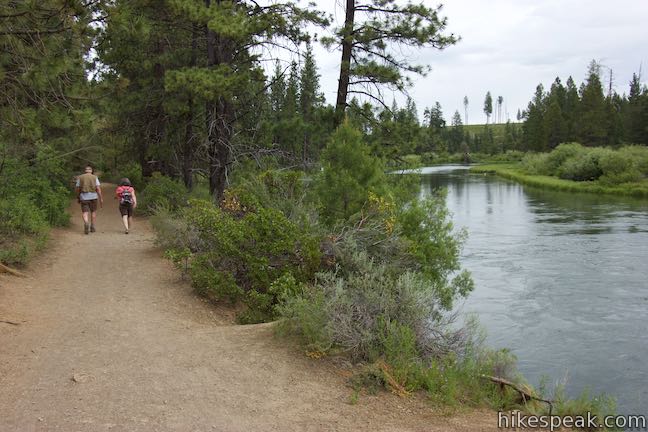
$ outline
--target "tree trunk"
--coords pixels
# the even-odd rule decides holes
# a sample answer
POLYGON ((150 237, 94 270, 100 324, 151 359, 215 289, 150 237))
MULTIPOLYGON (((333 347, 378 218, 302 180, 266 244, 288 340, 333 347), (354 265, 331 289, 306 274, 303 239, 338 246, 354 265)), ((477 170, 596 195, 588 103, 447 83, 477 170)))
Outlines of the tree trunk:
MULTIPOLYGON (((182 173, 185 186, 190 190, 193 188, 193 163, 194 149, 193 122, 194 112, 193 97, 190 96, 188 103, 188 112, 186 120, 186 124, 184 146, 182 153, 182 173)), ((192 27, 191 40, 191 52, 190 67, 196 67, 197 47, 197 35, 198 29, 195 23, 192 27)))
POLYGON ((193 156, 194 150, 193 145, 194 141, 193 136, 193 100, 191 97, 189 101, 189 111, 186 117, 184 147, 182 153, 182 171, 184 183, 187 189, 191 190, 193 187, 193 156))
MULTIPOLYGON (((210 193, 218 204, 222 199, 227 179, 227 171, 231 156, 231 143, 234 112, 232 103, 223 96, 218 96, 215 100, 206 102, 206 110, 209 169, 209 179, 210 193)), ((208 67, 213 67, 222 64, 230 64, 233 60, 232 41, 215 33, 215 32, 206 27, 208 67)), ((206 7, 210 8, 211 0, 205 0, 206 7)), ((216 4, 220 5, 221 0, 216 0, 216 4)))
POLYGON ((346 11, 344 31, 344 36, 342 42, 342 53, 336 105, 335 120, 337 125, 341 124, 344 118, 344 114, 346 107, 347 97, 350 78, 351 61, 353 44, 354 15, 355 11, 355 0, 346 0, 346 11))

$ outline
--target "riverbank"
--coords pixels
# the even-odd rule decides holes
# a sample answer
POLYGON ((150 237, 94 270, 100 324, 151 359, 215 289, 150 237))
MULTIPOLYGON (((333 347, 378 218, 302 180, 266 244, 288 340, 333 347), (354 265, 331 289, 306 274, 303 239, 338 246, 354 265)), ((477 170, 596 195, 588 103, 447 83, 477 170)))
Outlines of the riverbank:
POLYGON ((645 179, 640 182, 628 183, 616 186, 607 186, 602 184, 598 181, 577 181, 561 179, 553 176, 537 175, 526 174, 518 164, 488 164, 469 168, 472 173, 491 173, 526 185, 562 191, 607 194, 641 197, 648 198, 648 180, 645 179))

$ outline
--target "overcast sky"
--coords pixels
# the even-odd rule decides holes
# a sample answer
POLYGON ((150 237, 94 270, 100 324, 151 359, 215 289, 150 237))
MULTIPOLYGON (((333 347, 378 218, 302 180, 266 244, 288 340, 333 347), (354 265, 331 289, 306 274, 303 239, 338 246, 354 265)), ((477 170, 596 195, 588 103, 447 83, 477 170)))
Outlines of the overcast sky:
MULTIPOLYGON (((589 62, 593 59, 601 62, 604 81, 609 79, 609 69, 613 70, 615 91, 626 94, 632 74, 643 64, 643 82, 648 75, 648 0, 445 0, 442 14, 448 18, 448 31, 463 38, 458 44, 441 51, 430 49, 411 53, 415 62, 432 66, 432 71, 425 77, 415 78, 415 86, 409 91, 417 105, 421 119, 424 108, 439 100, 448 123, 456 109, 464 117, 463 96, 469 96, 468 123, 484 123, 483 102, 487 91, 491 91, 494 100, 501 95, 511 120, 515 121, 517 110, 525 108, 539 82, 548 88, 557 75, 564 81, 571 75, 578 85, 584 80, 589 62)), ((340 56, 339 52, 330 53, 318 46, 316 52, 322 88, 329 103, 335 103, 340 56)), ((333 11, 334 0, 316 0, 322 10, 333 11)), ((343 20, 343 11, 338 10, 334 17, 339 21, 343 20)), ((423 0, 428 6, 437 5, 437 1, 423 0)), ((391 103, 392 95, 389 94, 387 103, 391 103)), ((397 102, 403 98, 396 95, 397 102)))

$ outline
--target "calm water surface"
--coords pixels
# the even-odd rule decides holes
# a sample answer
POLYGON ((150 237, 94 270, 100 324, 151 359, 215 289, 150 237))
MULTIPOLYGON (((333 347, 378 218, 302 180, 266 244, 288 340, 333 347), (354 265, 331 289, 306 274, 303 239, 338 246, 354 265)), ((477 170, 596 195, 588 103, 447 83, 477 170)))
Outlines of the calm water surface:
POLYGON ((469 235, 462 256, 463 265, 472 272, 476 288, 462 307, 464 312, 476 312, 487 332, 490 346, 510 348, 518 358, 520 370, 532 384, 538 385, 542 377, 547 376, 549 385, 566 381, 567 391, 572 397, 587 387, 594 393, 605 392, 617 397, 619 413, 648 414, 648 200, 548 191, 527 187, 489 175, 469 174, 464 167, 427 167, 422 174, 422 195, 442 186, 448 190, 447 203, 456 227, 465 227, 469 235))

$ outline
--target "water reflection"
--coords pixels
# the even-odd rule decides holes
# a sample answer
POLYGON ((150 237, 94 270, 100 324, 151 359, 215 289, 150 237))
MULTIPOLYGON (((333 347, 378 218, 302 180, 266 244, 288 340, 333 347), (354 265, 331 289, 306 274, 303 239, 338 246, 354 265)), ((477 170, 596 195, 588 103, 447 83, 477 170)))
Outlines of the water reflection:
POLYGON ((457 228, 466 227, 469 233, 463 256, 464 265, 473 273, 477 288, 463 306, 465 312, 477 312, 488 331, 491 345, 511 348, 518 357, 521 371, 536 385, 544 374, 554 381, 568 378, 568 391, 574 395, 587 386, 594 392, 606 391, 617 396, 621 412, 648 413, 648 271, 648 202, 629 198, 557 192, 525 187, 488 175, 469 174, 465 171, 438 170, 422 177, 422 195, 441 187, 448 188, 447 204, 457 228))

